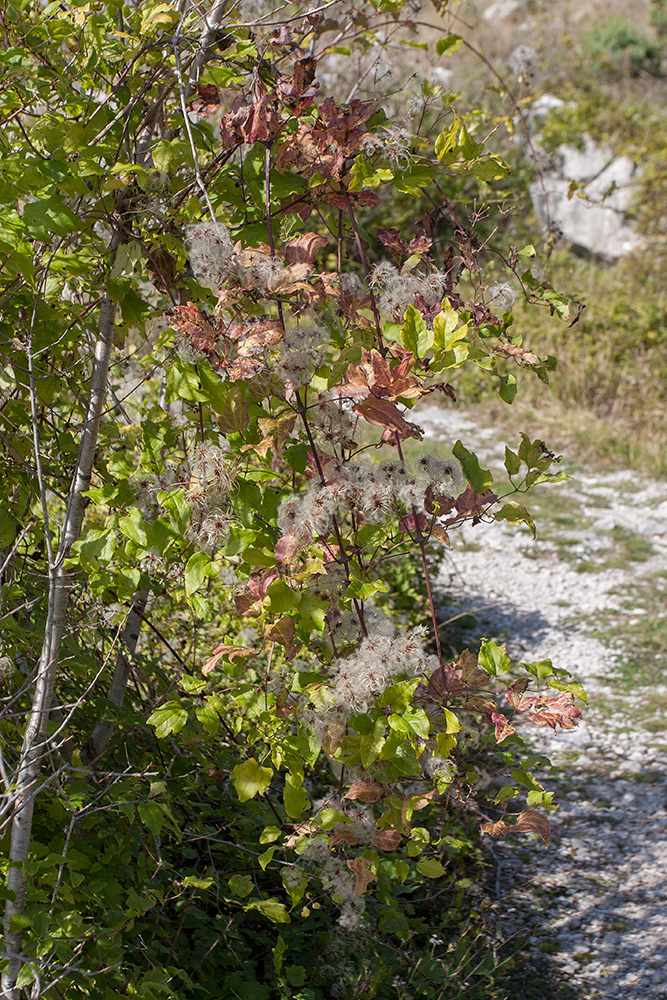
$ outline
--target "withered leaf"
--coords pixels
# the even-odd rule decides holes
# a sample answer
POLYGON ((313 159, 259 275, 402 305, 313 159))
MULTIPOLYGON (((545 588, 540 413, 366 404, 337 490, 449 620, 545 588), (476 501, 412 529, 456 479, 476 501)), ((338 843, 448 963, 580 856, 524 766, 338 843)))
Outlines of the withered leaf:
POLYGON ((498 743, 502 742, 511 735, 515 733, 515 729, 514 728, 503 714, 495 710, 491 715, 491 720, 495 725, 495 736, 498 743))
POLYGON ((347 861, 347 867, 354 873, 356 882, 355 885, 355 895, 359 896, 363 895, 371 881, 377 880, 377 875, 371 871, 371 863, 364 857, 360 856, 347 861))
POLYGON ((518 362, 529 366, 541 364, 539 357, 533 353, 518 345, 506 344, 496 345, 493 349, 493 353, 505 357, 512 357, 518 362))
MULTIPOLYGON (((421 440, 424 431, 416 425, 405 421, 401 413, 393 403, 385 399, 380 399, 374 396, 369 397, 353 406, 354 412, 363 417, 367 422, 384 427, 388 433, 386 439, 395 441, 412 437, 421 440)), ((382 434, 383 440, 386 434, 382 434)))
POLYGON ((305 534, 287 533, 280 538, 276 544, 274 552, 277 561, 282 565, 286 565, 294 562, 299 554, 310 544, 311 538, 305 534))
POLYGON ((172 324, 177 331, 187 336, 194 349, 207 354, 215 353, 219 335, 209 320, 195 303, 189 302, 185 305, 177 305, 169 313, 172 324))
POLYGON ((482 833, 486 833, 492 836, 504 836, 510 829, 503 819, 501 819, 496 822, 489 821, 480 825, 480 830, 482 833))
POLYGON ((362 780, 361 779, 354 782, 343 797, 344 799, 357 800, 366 803, 372 803, 376 802, 382 797, 383 791, 383 786, 378 782, 362 780))
POLYGON ((295 642, 295 624, 292 618, 284 616, 276 622, 268 627, 265 632, 265 639, 273 642, 277 642, 285 647, 287 659, 291 660, 296 653, 297 649, 295 642))
POLYGON ((209 674, 223 657, 226 657, 232 661, 237 658, 242 658, 247 657, 256 652, 251 648, 231 645, 221 644, 214 649, 211 655, 201 668, 201 672, 205 676, 209 674))
POLYGON ((377 848, 384 851, 395 851, 399 846, 403 836, 396 830, 378 830, 372 834, 370 840, 372 845, 377 848))
POLYGON ((188 107, 188 111, 201 116, 212 114, 218 110, 220 103, 220 95, 217 86, 213 85, 203 85, 196 83, 194 84, 199 96, 192 101, 188 107))
POLYGON ((312 232, 307 232, 293 239, 285 246, 284 253, 285 258, 288 264, 305 264, 311 267, 313 266, 318 252, 329 243, 327 238, 312 232))
POLYGON ((551 829, 549 820, 541 814, 535 811, 523 811, 519 814, 517 822, 514 828, 518 831, 523 832, 536 831, 547 846, 551 841, 551 829))
POLYGON ((332 835, 330 841, 330 846, 333 847, 337 846, 341 843, 346 843, 351 846, 356 846, 359 842, 357 837, 350 828, 351 827, 341 825, 341 828, 332 835))

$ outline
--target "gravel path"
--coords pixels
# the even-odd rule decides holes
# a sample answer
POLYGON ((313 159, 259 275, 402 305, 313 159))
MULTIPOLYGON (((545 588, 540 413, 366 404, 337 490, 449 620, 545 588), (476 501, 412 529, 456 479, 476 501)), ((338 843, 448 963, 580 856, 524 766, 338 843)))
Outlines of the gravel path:
MULTIPOLYGON (((580 726, 570 734, 532 729, 535 746, 547 752, 558 767, 545 784, 562 805, 551 817, 554 843, 547 850, 528 837, 493 842, 492 851, 499 867, 498 894, 504 932, 532 923, 530 946, 554 963, 579 998, 650 1000, 667 997, 667 722, 661 730, 660 706, 667 706, 667 663, 652 664, 662 683, 635 688, 613 681, 624 647, 593 637, 586 618, 626 607, 629 597, 667 571, 667 486, 626 473, 581 475, 564 484, 545 487, 591 518, 573 518, 564 550, 556 528, 547 543, 534 542, 529 534, 501 524, 467 526, 454 543, 441 572, 440 585, 456 602, 442 609, 444 619, 465 611, 476 612, 475 634, 503 639, 514 658, 530 661, 550 656, 556 666, 568 668, 585 686, 591 703, 580 726), (644 546, 644 561, 606 569, 610 550, 619 537, 644 546), (598 571, 580 572, 583 565, 598 571)), ((458 436, 487 463, 500 467, 504 450, 494 432, 479 430, 462 413, 424 406, 415 416, 430 441, 453 442, 458 436)), ((625 620, 636 624, 647 611, 639 608, 625 620)))

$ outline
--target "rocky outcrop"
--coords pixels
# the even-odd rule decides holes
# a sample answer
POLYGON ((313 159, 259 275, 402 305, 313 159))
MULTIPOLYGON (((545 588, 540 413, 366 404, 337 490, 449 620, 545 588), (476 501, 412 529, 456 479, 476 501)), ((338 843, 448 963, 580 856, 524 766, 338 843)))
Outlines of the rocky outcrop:
POLYGON ((565 144, 548 156, 540 149, 539 140, 540 125, 550 110, 565 103, 551 95, 545 95, 536 102, 528 115, 528 122, 534 137, 533 142, 540 158, 539 175, 530 187, 530 194, 538 220, 546 228, 558 231, 574 246, 610 260, 621 257, 639 248, 643 240, 627 217, 635 195, 640 169, 628 156, 617 155, 609 148, 597 145, 588 134, 583 133, 581 147, 565 144))

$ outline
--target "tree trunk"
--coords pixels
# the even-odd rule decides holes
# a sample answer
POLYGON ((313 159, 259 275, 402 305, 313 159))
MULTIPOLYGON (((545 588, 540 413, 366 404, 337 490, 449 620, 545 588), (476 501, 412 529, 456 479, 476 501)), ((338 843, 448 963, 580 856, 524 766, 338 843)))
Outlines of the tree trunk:
MULTIPOLYGON (((106 296, 101 306, 88 401, 77 461, 67 502, 60 546, 49 572, 48 610, 43 644, 38 664, 32 705, 25 732, 17 771, 14 795, 15 809, 12 821, 7 888, 13 897, 6 901, 4 928, 4 949, 10 965, 2 977, 2 997, 6 1000, 18 1000, 19 994, 16 982, 23 961, 22 952, 23 929, 15 926, 14 918, 24 913, 26 881, 24 867, 29 855, 35 798, 39 783, 42 761, 50 742, 46 730, 52 703, 71 583, 71 573, 64 565, 73 544, 80 536, 87 499, 82 495, 90 486, 100 422, 106 395, 108 374, 117 305, 106 296)), ((117 230, 112 237, 109 247, 109 258, 112 263, 123 238, 117 230)))

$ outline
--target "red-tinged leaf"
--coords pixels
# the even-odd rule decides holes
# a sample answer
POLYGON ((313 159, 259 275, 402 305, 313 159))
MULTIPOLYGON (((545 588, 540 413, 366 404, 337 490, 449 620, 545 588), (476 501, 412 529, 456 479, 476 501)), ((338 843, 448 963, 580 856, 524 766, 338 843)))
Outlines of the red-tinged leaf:
POLYGON ((366 803, 375 803, 382 797, 384 790, 382 785, 378 782, 363 780, 360 779, 354 782, 343 797, 344 799, 357 800, 366 803))
POLYGON ((256 651, 252 649, 240 646, 221 644, 213 650, 212 654, 204 664, 201 669, 202 674, 206 676, 213 670, 220 660, 226 657, 231 661, 240 658, 248 657, 256 651))
POLYGON ((206 354, 216 354, 216 347, 219 335, 209 320, 196 304, 188 301, 187 305, 177 305, 168 313, 172 325, 179 332, 186 335, 194 349, 206 354))
POLYGON ((454 499, 434 491, 433 485, 429 483, 426 489, 424 504, 428 513, 440 517, 451 512, 455 505, 454 499))
POLYGON ((248 581, 248 588, 254 595, 261 599, 265 597, 271 584, 274 580, 278 578, 279 574, 278 570, 273 567, 258 575, 250 577, 248 581))
POLYGON ((276 559, 281 565, 285 565, 293 563, 301 552, 310 544, 311 538, 305 535, 299 535, 291 533, 287 533, 280 538, 277 543, 274 550, 276 559))
POLYGON ((318 252, 326 246, 328 242, 327 238, 312 232, 307 232, 291 240, 285 247, 284 254, 286 260, 288 264, 305 264, 312 268, 318 252))
POLYGON ((408 243, 407 250, 412 255, 423 255, 428 253, 432 245, 432 239, 426 236, 419 236, 414 238, 408 243))
POLYGON ((478 689, 484 686, 488 681, 488 675, 478 665, 477 657, 467 649, 460 654, 458 665, 461 671, 461 677, 466 687, 472 690, 478 689))
POLYGON ((417 513, 416 517, 412 513, 401 518, 398 523, 398 527, 399 531, 409 534, 416 534, 417 532, 427 535, 428 520, 425 514, 417 513))
POLYGON ((522 711, 521 705, 523 700, 522 696, 529 682, 527 678, 521 678, 510 684, 505 694, 505 699, 511 707, 522 711))
POLYGON ((530 694, 521 698, 517 706, 519 711, 526 711, 532 707, 533 711, 528 713, 528 718, 538 725, 546 725, 555 731, 558 725, 565 730, 571 730, 575 728, 581 715, 581 710, 573 704, 573 694, 565 692, 557 696, 546 696, 535 694, 530 694))
POLYGON ((466 489, 455 501, 455 506, 459 513, 468 516, 481 514, 489 504, 495 502, 498 498, 492 491, 488 489, 482 494, 477 494, 470 485, 466 489))
POLYGON ((536 831, 547 846, 551 841, 551 829, 549 821, 546 817, 539 813, 531 810, 532 811, 523 811, 519 814, 517 822, 513 829, 522 832, 536 831))
POLYGON ((292 660, 297 651, 297 647, 295 643, 295 624, 292 618, 284 616, 265 630, 265 639, 272 642, 277 642, 285 647, 287 660, 292 660))
POLYGON ((480 833, 486 833, 493 837, 506 835, 510 828, 506 824, 502 818, 496 822, 491 821, 481 824, 480 829, 480 833))
POLYGON ((317 827, 308 821, 307 823, 293 824, 294 833, 286 840, 285 845, 286 848, 291 849, 294 847, 300 836, 313 834, 318 832, 317 827))
POLYGON ((188 106, 188 111, 195 113, 200 116, 204 116, 214 113, 218 110, 220 103, 220 96, 218 88, 214 85, 201 85, 196 83, 195 86, 199 96, 192 101, 188 106))
POLYGON ((347 861, 347 867, 354 873, 356 882, 355 887, 355 896, 362 896, 365 892, 370 882, 377 880, 377 875, 372 872, 370 862, 364 857, 361 856, 347 861))
MULTIPOLYGON (((353 410, 368 422, 372 424, 384 427, 387 434, 387 440, 395 441, 413 437, 419 440, 423 437, 423 431, 417 425, 407 422, 394 404, 384 399, 379 399, 374 396, 371 396, 361 402, 354 405, 353 410)), ((385 433, 381 436, 385 439, 385 433)))
POLYGON ((502 344, 494 346, 493 351, 496 355, 513 358, 520 364, 531 366, 542 364, 538 356, 522 347, 510 344, 502 344))
POLYGON ((378 229, 376 234, 386 249, 397 256, 407 256, 409 252, 408 249, 408 244, 406 240, 402 238, 398 229, 394 229, 388 230, 378 229))
POLYGON ((398 849, 402 839, 402 835, 396 830, 378 830, 372 834, 370 840, 372 845, 377 848, 384 851, 394 851, 398 849))
POLYGON ((496 741, 500 743, 510 736, 515 733, 514 727, 510 724, 505 716, 495 710, 491 716, 491 720, 495 725, 495 733, 496 741))
POLYGON ((349 826, 341 826, 341 828, 332 835, 330 839, 330 846, 335 847, 342 843, 345 843, 351 846, 356 846, 359 842, 357 837, 349 826))
POLYGON ((235 606, 238 613, 243 616, 259 613, 261 609, 262 602, 250 589, 246 589, 243 593, 235 596, 234 601, 235 606))

